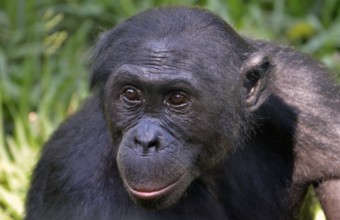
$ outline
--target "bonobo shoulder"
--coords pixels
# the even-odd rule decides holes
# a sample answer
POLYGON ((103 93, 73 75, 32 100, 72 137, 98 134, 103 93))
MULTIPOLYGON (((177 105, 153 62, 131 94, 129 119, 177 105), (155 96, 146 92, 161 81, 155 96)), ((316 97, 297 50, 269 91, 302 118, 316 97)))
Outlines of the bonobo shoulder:
MULTIPOLYGON (((278 66, 280 71, 284 69, 289 71, 290 67, 292 69, 298 68, 299 69, 308 69, 310 74, 317 74, 320 72, 324 72, 321 74, 328 74, 330 71, 326 66, 319 61, 314 58, 310 55, 304 53, 291 46, 264 40, 254 39, 247 38, 247 42, 256 48, 256 50, 261 51, 267 54, 274 61, 274 65, 278 66)), ((297 71, 296 74, 300 74, 300 71, 297 71)))
POLYGON ((58 128, 52 135, 50 139, 45 145, 43 150, 43 154, 48 154, 45 156, 52 157, 58 157, 58 156, 67 158, 67 153, 70 156, 77 157, 77 153, 87 148, 94 149, 101 147, 106 144, 110 142, 107 126, 105 122, 103 114, 100 108, 100 104, 98 96, 92 95, 84 102, 78 111, 69 116, 67 120, 60 124, 58 128), (98 137, 97 144, 93 146, 93 136, 98 137))
POLYGON ((248 38, 247 42, 252 45, 258 50, 266 54, 270 59, 274 67, 272 74, 274 79, 273 83, 281 87, 285 86, 298 88, 303 87, 305 93, 317 93, 322 96, 338 97, 340 92, 340 87, 334 78, 337 75, 329 69, 323 63, 309 55, 299 51, 291 46, 276 43, 262 40, 256 40, 248 38))

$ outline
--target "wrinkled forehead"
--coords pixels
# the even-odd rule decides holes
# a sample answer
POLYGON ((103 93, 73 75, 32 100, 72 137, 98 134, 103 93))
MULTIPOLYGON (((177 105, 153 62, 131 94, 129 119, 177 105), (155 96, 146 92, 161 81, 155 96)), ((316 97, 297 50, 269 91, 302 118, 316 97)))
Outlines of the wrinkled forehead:
MULTIPOLYGON (((184 74, 186 79, 196 79, 196 82, 202 81, 213 81, 218 79, 218 71, 211 71, 215 66, 216 60, 212 60, 208 61, 209 57, 197 48, 181 45, 177 45, 175 41, 167 42, 164 40, 149 40, 144 42, 133 50, 131 50, 130 56, 120 62, 119 69, 123 66, 133 66, 137 69, 142 70, 150 76, 155 75, 158 77, 172 78, 184 74)), ((114 71, 114 73, 120 72, 122 71, 114 71)))
POLYGON ((136 65, 149 65, 159 69, 165 66, 186 70, 194 73, 203 78, 214 78, 214 76, 237 74, 242 63, 241 55, 247 47, 242 39, 227 25, 218 20, 209 18, 212 22, 202 22, 202 25, 192 19, 187 19, 177 23, 172 22, 170 17, 167 16, 160 22, 151 17, 150 19, 134 19, 127 21, 105 34, 97 46, 93 69, 94 75, 98 72, 102 72, 104 80, 114 69, 124 64, 128 63, 136 65))
MULTIPOLYGON (((193 72, 198 72, 202 74, 208 72, 211 77, 214 73, 218 74, 219 70, 224 69, 228 66, 229 61, 233 59, 237 62, 237 57, 228 56, 228 48, 224 45, 222 41, 213 40, 207 36, 201 35, 198 32, 196 36, 191 36, 184 33, 183 35, 171 36, 171 35, 160 38, 156 38, 140 39, 140 43, 130 48, 129 56, 122 62, 127 62, 139 65, 150 65, 162 67, 163 66, 167 66, 182 69, 193 72)), ((228 69, 232 70, 233 66, 229 66, 228 69)), ((129 46, 126 43, 125 46, 129 46)))

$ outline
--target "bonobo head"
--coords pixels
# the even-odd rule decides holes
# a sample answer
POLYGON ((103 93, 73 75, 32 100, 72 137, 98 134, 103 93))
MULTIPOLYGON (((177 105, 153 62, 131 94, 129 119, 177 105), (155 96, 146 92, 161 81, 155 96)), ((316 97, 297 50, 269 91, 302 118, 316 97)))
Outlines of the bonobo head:
POLYGON ((97 46, 93 65, 92 86, 100 91, 103 99, 103 110, 113 138, 113 147, 116 153, 116 159, 122 180, 129 195, 138 204, 147 208, 159 209, 166 208, 176 203, 193 180, 222 160, 232 148, 236 146, 243 137, 244 132, 249 125, 250 114, 264 101, 267 94, 265 89, 269 64, 268 59, 245 42, 234 30, 218 17, 204 10, 189 8, 159 8, 149 10, 127 20, 114 29, 103 35, 97 46))

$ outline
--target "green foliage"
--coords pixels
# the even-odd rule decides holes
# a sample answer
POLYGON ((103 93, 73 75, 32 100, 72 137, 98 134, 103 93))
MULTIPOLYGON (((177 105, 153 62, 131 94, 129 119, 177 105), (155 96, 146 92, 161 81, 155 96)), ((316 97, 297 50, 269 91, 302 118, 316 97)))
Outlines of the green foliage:
POLYGON ((312 220, 310 219, 319 220, 326 220, 326 219, 318 201, 315 195, 315 192, 312 186, 310 186, 304 202, 300 210, 299 215, 299 219, 302 220, 312 220))
POLYGON ((90 28, 89 22, 84 22, 68 37, 68 32, 58 27, 63 21, 63 14, 59 12, 54 12, 52 8, 41 9, 35 5, 35 1, 6 1, 0 3, 3 10, 0 11, 1 20, 0 77, 0 179, 0 219, 19 219, 23 212, 23 205, 32 167, 37 158, 37 153, 44 141, 60 121, 77 108, 80 101, 86 96, 87 60, 87 38, 90 28), (37 10, 32 12, 32 8, 37 10))
MULTIPOLYGON (((339 73, 340 69, 340 2, 336 0, 317 1, 313 0, 273 0, 188 0, 182 1, 174 0, 45 0, 9 0, 0 2, 0 160, 0 219, 8 220, 21 218, 24 208, 24 199, 28 186, 32 168, 37 159, 38 153, 43 143, 62 120, 76 110, 87 94, 87 80, 89 75, 90 55, 90 48, 101 32, 115 25, 128 17, 152 6, 171 5, 198 5, 209 9, 217 13, 242 32, 255 37, 268 39, 290 44, 322 60, 328 65, 339 73)), ((311 215, 317 215, 319 208, 317 201, 312 193, 307 198, 300 219, 309 219, 311 215)))

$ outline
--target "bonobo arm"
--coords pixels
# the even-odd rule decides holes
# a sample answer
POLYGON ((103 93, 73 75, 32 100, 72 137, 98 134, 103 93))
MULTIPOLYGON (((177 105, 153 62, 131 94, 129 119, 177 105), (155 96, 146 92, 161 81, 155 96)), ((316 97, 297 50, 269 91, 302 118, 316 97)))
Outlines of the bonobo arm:
POLYGON ((316 193, 318 197, 326 216, 328 220, 336 220, 340 219, 340 179, 334 179, 332 180, 328 180, 316 185, 315 186, 316 193))
MULTIPOLYGON (((293 135, 294 172, 292 178, 292 185, 297 186, 307 186, 312 183, 320 183, 316 186, 316 191, 326 215, 328 219, 340 219, 340 109, 340 88, 332 79, 328 69, 316 61, 288 47, 280 46, 275 46, 265 42, 257 41, 253 43, 260 49, 268 53, 271 57, 275 65, 272 90, 296 116, 293 121, 285 113, 279 122, 284 125, 291 120, 290 125, 294 125, 290 131, 293 135)), ((283 109, 278 109, 277 112, 282 113, 283 109)))

